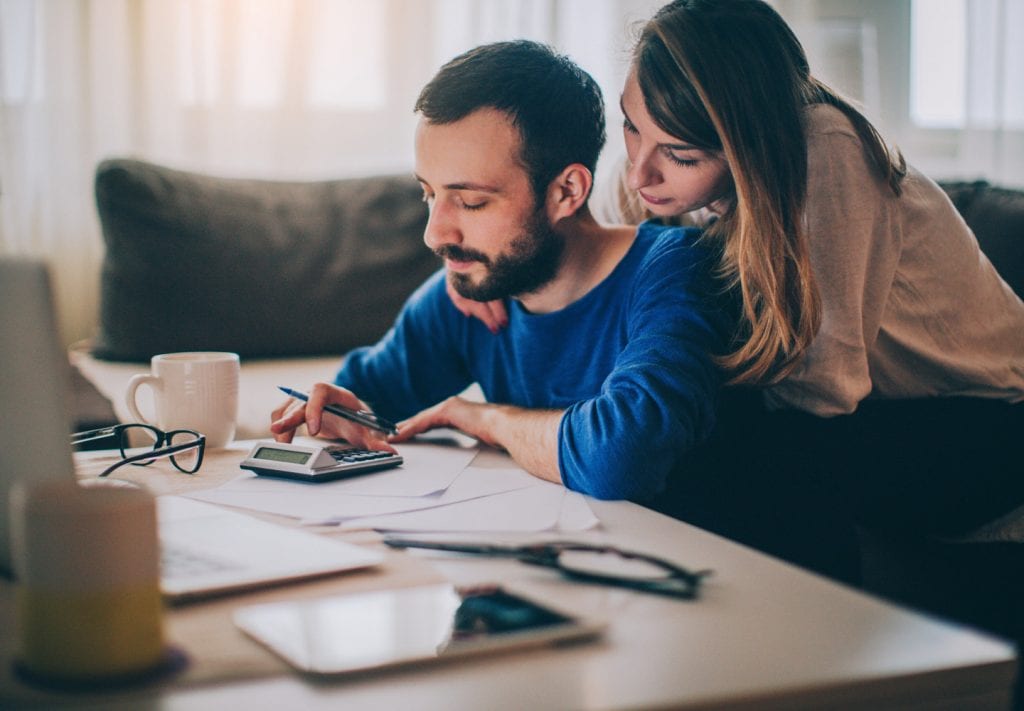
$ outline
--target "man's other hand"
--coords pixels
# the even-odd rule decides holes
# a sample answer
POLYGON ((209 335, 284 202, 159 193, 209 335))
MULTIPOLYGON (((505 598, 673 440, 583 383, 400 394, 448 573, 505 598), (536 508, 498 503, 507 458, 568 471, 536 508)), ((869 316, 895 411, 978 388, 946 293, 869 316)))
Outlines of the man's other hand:
POLYGON ((486 424, 486 416, 492 407, 484 403, 475 402, 454 395, 434 406, 420 412, 406 420, 397 424, 398 434, 389 438, 390 442, 402 442, 429 430, 440 428, 452 428, 463 432, 493 446, 497 445, 486 424))

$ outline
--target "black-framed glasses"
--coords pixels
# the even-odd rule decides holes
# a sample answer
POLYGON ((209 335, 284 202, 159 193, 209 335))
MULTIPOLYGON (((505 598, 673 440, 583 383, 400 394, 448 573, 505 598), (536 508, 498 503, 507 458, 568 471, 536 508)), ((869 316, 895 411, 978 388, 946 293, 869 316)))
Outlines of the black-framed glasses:
POLYGON ((97 476, 105 477, 117 468, 126 464, 137 466, 147 466, 157 458, 168 457, 175 468, 186 474, 194 474, 201 466, 205 450, 206 437, 195 430, 181 429, 166 432, 150 425, 138 423, 139 424, 122 424, 71 434, 71 442, 73 446, 104 438, 116 438, 117 443, 122 459, 102 472, 97 476))
POLYGON ((512 558, 528 564, 555 569, 571 579, 626 588, 685 599, 696 598, 703 578, 711 574, 711 570, 691 571, 659 558, 641 553, 622 550, 612 546, 570 542, 556 542, 518 546, 464 543, 452 543, 416 540, 389 537, 384 539, 384 543, 394 548, 419 548, 483 556, 512 558))

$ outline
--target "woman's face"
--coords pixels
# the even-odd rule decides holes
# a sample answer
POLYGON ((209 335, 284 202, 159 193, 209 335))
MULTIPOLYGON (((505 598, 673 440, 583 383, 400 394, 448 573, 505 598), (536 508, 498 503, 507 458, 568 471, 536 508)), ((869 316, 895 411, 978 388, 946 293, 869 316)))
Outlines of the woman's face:
POLYGON ((621 107, 625 118, 623 127, 626 148, 630 163, 627 179, 628 188, 637 191, 645 206, 650 212, 659 217, 673 216, 706 207, 720 215, 732 199, 733 191, 731 175, 725 158, 720 152, 699 149, 666 133, 657 126, 647 111, 635 72, 631 71, 626 81, 621 100, 621 107))

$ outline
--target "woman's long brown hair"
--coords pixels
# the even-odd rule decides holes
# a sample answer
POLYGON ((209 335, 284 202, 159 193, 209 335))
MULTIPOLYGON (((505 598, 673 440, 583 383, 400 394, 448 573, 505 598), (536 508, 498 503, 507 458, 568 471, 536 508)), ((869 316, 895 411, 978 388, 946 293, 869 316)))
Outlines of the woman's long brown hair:
POLYGON ((647 109, 662 131, 700 148, 721 153, 729 165, 735 191, 731 206, 708 231, 708 238, 719 240, 722 255, 721 270, 729 287, 738 289, 742 299, 742 318, 733 351, 719 359, 734 383, 770 384, 785 378, 814 338, 821 324, 821 303, 810 261, 804 211, 808 191, 805 110, 809 104, 834 105, 848 117, 862 139, 871 162, 897 195, 906 169, 901 155, 891 153, 871 123, 845 99, 811 76, 802 45, 779 15, 761 0, 677 0, 661 8, 644 28, 634 53, 634 66, 647 109))

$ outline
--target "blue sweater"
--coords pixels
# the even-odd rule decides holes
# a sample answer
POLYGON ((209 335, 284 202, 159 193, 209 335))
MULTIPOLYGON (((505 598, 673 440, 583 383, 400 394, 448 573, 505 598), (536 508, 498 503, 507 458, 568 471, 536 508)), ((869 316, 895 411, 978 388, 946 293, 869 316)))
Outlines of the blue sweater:
POLYGON ((724 352, 729 322, 719 305, 710 271, 716 261, 706 249, 695 244, 699 231, 643 223, 632 246, 610 275, 582 298, 558 312, 531 315, 515 300, 506 301, 510 324, 495 336, 480 322, 457 311, 446 294, 443 270, 435 274, 409 298, 391 330, 375 345, 349 353, 334 381, 351 390, 386 418, 402 420, 478 382, 487 401, 532 408, 565 410, 559 428, 559 469, 567 488, 602 498, 652 503, 665 491, 668 477, 684 475, 679 470, 686 450, 705 439, 713 428, 715 395, 721 379, 711 355, 724 352))

